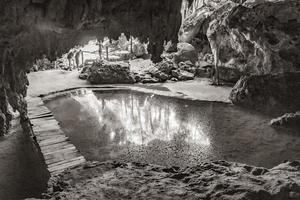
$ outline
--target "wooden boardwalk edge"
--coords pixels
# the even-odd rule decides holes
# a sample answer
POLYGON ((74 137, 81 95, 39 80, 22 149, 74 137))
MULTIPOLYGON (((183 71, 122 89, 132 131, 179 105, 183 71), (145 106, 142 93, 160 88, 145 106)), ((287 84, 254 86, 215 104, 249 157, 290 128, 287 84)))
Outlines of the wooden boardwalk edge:
POLYGON ((59 123, 54 117, 52 113, 44 104, 41 98, 37 97, 38 98, 30 98, 26 99, 28 106, 28 115, 32 125, 32 129, 34 134, 36 138, 36 141, 39 146, 45 162, 47 169, 51 175, 55 175, 66 170, 77 166, 82 164, 86 162, 85 158, 82 156, 75 146, 71 143, 69 139, 60 128, 59 123))

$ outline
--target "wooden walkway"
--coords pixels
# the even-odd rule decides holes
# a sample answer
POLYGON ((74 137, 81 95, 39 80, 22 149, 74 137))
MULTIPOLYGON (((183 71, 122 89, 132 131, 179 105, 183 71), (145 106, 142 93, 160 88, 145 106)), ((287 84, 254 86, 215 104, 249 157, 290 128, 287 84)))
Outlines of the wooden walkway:
POLYGON ((74 167, 86 162, 85 158, 81 155, 74 145, 70 142, 68 137, 64 134, 60 127, 58 123, 55 119, 52 113, 44 104, 41 98, 27 98, 28 106, 28 115, 33 126, 32 127, 35 136, 40 148, 41 152, 44 157, 45 162, 48 170, 51 175, 54 175, 63 171, 69 168, 74 167))

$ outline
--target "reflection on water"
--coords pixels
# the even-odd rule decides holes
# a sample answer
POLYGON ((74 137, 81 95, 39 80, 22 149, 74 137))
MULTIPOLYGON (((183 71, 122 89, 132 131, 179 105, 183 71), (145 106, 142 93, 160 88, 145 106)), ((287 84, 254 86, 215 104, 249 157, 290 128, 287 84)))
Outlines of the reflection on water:
POLYGON ((156 104, 152 100, 153 96, 147 96, 144 98, 138 98, 132 94, 129 96, 125 95, 118 99, 114 99, 102 97, 99 101, 92 91, 85 91, 83 95, 73 96, 74 99, 79 102, 82 107, 81 111, 97 116, 98 120, 97 126, 108 135, 109 141, 121 146, 130 143, 137 145, 147 145, 153 140, 158 139, 163 141, 182 140, 182 142, 190 143, 194 143, 205 147, 211 145, 208 136, 203 132, 201 120, 186 116, 190 118, 184 121, 180 120, 173 106, 169 104, 156 104))
POLYGON ((81 106, 78 115, 78 121, 88 125, 87 127, 92 127, 84 137, 91 139, 97 148, 90 150, 94 154, 90 159, 104 160, 108 158, 102 153, 107 151, 110 159, 116 158, 131 161, 150 162, 168 165, 181 164, 181 159, 170 158, 169 155, 175 154, 183 156, 187 154, 199 154, 198 157, 202 156, 207 156, 210 143, 209 136, 203 131, 204 125, 201 118, 195 118, 191 115, 181 116, 176 112, 176 108, 174 104, 160 102, 154 99, 152 95, 139 95, 131 93, 129 96, 128 93, 118 94, 118 98, 109 94, 99 94, 99 100, 92 91, 84 90, 71 97, 81 106), (155 153, 166 154, 159 158, 156 157, 155 153), (98 148, 108 150, 99 153, 98 148), (169 147, 167 151, 162 146, 169 147), (161 159, 164 162, 157 161, 161 159), (161 150, 163 152, 156 152, 161 150))
POLYGON ((203 102, 194 103, 187 101, 148 94, 127 91, 93 92, 89 90, 80 90, 67 97, 60 97, 47 103, 54 113, 55 117, 59 120, 64 131, 87 159, 103 161, 110 159, 116 160, 144 162, 163 165, 170 165, 183 166, 196 164, 202 161, 224 159, 265 166, 269 166, 279 163, 284 156, 291 153, 284 150, 287 145, 295 147, 294 156, 300 156, 300 150, 296 146, 300 144, 299 137, 279 132, 269 127, 267 123, 269 119, 264 116, 249 113, 237 109, 229 105, 203 102), (271 150, 275 148, 282 153, 276 159, 266 160, 267 157, 278 151, 271 150), (278 134, 282 134, 279 140, 278 134))

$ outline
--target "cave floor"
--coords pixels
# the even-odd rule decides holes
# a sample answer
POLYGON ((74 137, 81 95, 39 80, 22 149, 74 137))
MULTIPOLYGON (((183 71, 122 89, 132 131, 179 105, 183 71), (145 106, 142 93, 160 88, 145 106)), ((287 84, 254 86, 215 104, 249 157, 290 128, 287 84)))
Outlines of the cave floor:
MULTIPOLYGON (((217 87, 210 85, 209 79, 194 79, 196 80, 181 82, 170 82, 154 84, 145 84, 123 85, 117 84, 113 86, 126 86, 137 89, 150 92, 168 91, 170 93, 179 95, 184 98, 194 99, 206 101, 230 102, 228 98, 232 88, 228 86, 217 87)), ((85 87, 91 87, 104 86, 102 85, 92 85, 88 82, 84 80, 80 80, 78 77, 80 72, 78 71, 49 70, 51 71, 47 71, 33 72, 27 75, 30 83, 28 90, 28 96, 32 98, 36 97, 42 94, 46 94, 58 91, 61 91, 72 88, 85 87)))

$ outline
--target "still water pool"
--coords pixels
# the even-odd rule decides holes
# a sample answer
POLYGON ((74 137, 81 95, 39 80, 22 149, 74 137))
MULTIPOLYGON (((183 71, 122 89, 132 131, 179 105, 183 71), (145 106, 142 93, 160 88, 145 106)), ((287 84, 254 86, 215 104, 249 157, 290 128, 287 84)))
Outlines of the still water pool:
POLYGON ((69 136, 72 142, 88 160, 95 160, 100 161, 113 160, 129 162, 139 162, 156 164, 168 166, 186 166, 195 165, 200 162, 221 159, 266 167, 272 167, 287 159, 300 159, 300 137, 299 130, 282 128, 276 129, 269 125, 270 120, 274 117, 243 109, 224 103, 197 101, 187 100, 144 93, 127 90, 103 91, 79 90, 66 95, 62 95, 49 99, 45 99, 45 103, 53 112, 55 117, 59 122, 65 134, 69 136))

